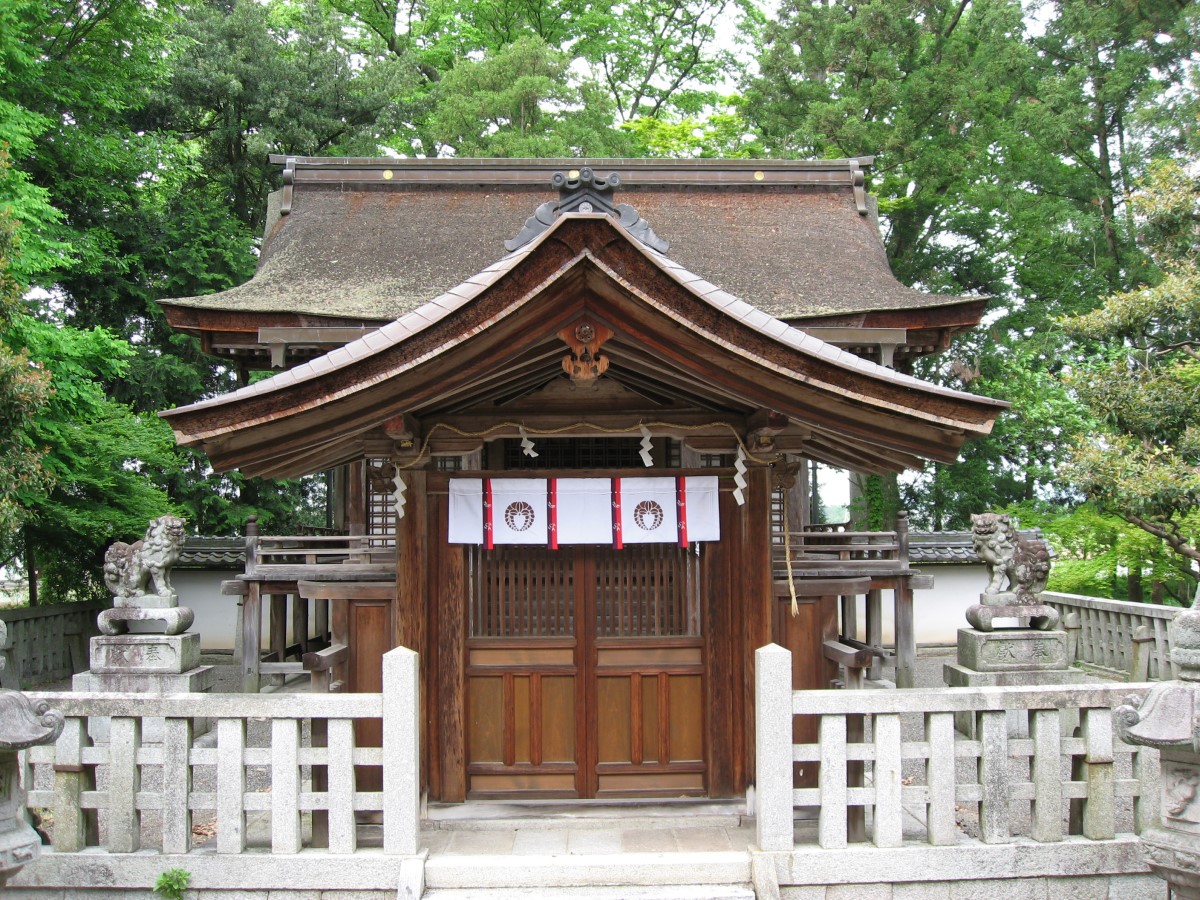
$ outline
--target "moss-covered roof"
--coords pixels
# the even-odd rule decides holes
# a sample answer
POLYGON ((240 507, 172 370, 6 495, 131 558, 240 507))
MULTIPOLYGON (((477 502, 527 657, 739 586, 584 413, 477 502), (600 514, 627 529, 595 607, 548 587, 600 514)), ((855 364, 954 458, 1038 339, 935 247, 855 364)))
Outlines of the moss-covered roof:
MULTIPOLYGON (((221 293, 163 301, 164 305, 236 313, 285 313, 379 322, 394 320, 488 267, 505 254, 504 242, 515 237, 538 206, 559 196, 549 183, 553 174, 582 161, 346 160, 293 160, 286 169, 288 186, 274 197, 258 273, 247 283, 221 293)), ((916 309, 964 302, 962 297, 925 294, 902 286, 891 273, 862 179, 860 160, 807 163, 714 160, 677 162, 615 160, 590 163, 598 175, 618 172, 621 182, 613 200, 632 205, 669 246, 668 257, 776 318, 797 319, 870 311, 916 309)))

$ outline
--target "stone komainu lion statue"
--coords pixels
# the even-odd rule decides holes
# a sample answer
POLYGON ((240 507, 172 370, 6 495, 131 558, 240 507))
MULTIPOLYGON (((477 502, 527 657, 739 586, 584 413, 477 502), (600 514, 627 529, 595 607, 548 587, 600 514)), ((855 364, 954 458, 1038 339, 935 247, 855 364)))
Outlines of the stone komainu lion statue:
POLYGON ((989 579, 985 592, 989 594, 1001 593, 1005 588, 1003 582, 1007 577, 1007 591, 1016 592, 1018 603, 1039 603, 1036 595, 1045 589, 1050 569, 1050 553, 1046 541, 1039 539, 1027 540, 1020 537, 1010 517, 1002 514, 986 513, 971 516, 974 549, 987 566, 989 579))
POLYGON ((169 574, 180 555, 184 541, 185 520, 175 516, 165 515, 151 520, 143 539, 132 544, 117 541, 106 550, 104 565, 104 579, 109 590, 118 598, 129 598, 151 594, 174 601, 178 596, 170 583, 169 574), (153 585, 153 591, 146 590, 150 581, 153 585))

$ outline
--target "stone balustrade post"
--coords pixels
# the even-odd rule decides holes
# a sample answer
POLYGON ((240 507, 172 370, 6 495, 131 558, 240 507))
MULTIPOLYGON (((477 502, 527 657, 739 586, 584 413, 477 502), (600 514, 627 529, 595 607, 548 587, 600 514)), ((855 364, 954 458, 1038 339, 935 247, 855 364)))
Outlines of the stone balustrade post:
POLYGON ((383 656, 383 785, 384 853, 400 855, 412 855, 418 852, 420 817, 419 713, 419 655, 408 648, 398 647, 383 656))
POLYGON ((756 839, 761 851, 790 851, 794 847, 792 752, 792 652, 771 643, 755 652, 755 679, 756 797, 756 839))

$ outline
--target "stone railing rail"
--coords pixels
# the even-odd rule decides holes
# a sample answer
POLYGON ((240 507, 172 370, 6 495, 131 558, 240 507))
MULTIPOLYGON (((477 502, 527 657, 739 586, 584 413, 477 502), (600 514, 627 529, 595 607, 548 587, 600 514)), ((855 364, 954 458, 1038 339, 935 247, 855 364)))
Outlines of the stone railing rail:
POLYGON ((1168 680, 1177 676, 1170 659, 1168 624, 1184 609, 1145 603, 1105 599, 1054 592, 1043 592, 1043 601, 1059 611, 1068 634, 1068 651, 1075 661, 1107 674, 1137 682, 1168 680))
POLYGON ((958 816, 977 817, 977 835, 984 844, 1004 844, 1027 838, 1040 843, 1063 841, 1068 834, 1094 841, 1111 840, 1120 832, 1136 832, 1158 821, 1158 753, 1125 745, 1113 736, 1112 709, 1148 688, 1130 684, 886 691, 791 691, 791 653, 773 644, 756 651, 757 844, 765 851, 792 850, 796 843, 794 808, 818 808, 817 842, 822 849, 846 848, 854 840, 887 849, 915 841, 936 847, 957 844, 962 837, 958 816), (793 744, 793 723, 798 717, 816 725, 817 742, 793 744), (977 741, 955 732, 955 715, 975 715, 977 741), (794 783, 794 762, 806 770, 820 764, 814 785, 794 783), (906 809, 925 825, 921 838, 904 829, 906 809))
POLYGON ((192 828, 201 814, 215 825, 217 854, 240 854, 246 850, 248 816, 269 811, 271 854, 295 854, 307 846, 301 818, 308 812, 326 821, 312 832, 327 835, 328 853, 354 853, 357 848, 356 813, 381 814, 384 854, 411 855, 417 852, 419 817, 418 774, 418 655, 402 647, 384 655, 382 694, 204 694, 160 696, 89 693, 29 695, 48 699, 67 716, 66 727, 56 745, 26 750, 24 763, 29 807, 52 810, 51 842, 55 852, 77 852, 93 847, 124 855, 154 848, 164 854, 187 854, 197 847, 192 828), (356 746, 355 723, 382 719, 382 747, 356 746), (354 766, 382 767, 382 790, 359 790, 354 766), (269 747, 247 747, 247 726, 250 719, 269 721, 269 747), (211 719, 216 745, 198 747, 193 741, 193 719, 211 719), (93 744, 88 735, 89 717, 109 716, 108 741, 93 744), (161 743, 143 742, 143 721, 149 718, 162 718, 161 743), (324 746, 305 746, 302 723, 311 719, 313 733, 325 735, 324 746), (325 777, 305 780, 310 767, 325 777), (197 778, 199 767, 210 767, 207 778, 197 778))
POLYGON ((16 689, 69 677, 88 668, 87 640, 98 633, 97 614, 112 605, 108 602, 89 603, 59 604, 40 607, 21 607, 0 609, 0 619, 7 625, 8 641, 0 650, 7 664, 0 673, 0 686, 16 689))

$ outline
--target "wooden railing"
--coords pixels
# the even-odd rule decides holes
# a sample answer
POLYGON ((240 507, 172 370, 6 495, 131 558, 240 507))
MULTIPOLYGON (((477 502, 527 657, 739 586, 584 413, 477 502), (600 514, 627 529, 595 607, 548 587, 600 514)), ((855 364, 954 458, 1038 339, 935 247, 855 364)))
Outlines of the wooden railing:
POLYGON ((774 534, 773 561, 776 571, 786 572, 786 557, 790 555, 793 571, 803 574, 804 570, 844 570, 848 574, 866 574, 880 570, 891 571, 908 568, 907 532, 887 531, 882 532, 822 531, 807 529, 803 531, 774 534))
POLYGON ((1112 709, 1131 695, 1145 695, 1145 685, 972 688, 901 691, 791 691, 791 653, 773 644, 756 651, 756 680, 758 843, 764 850, 792 850, 798 841, 794 825, 795 807, 818 809, 816 843, 823 849, 843 848, 856 839, 883 848, 912 843, 939 846, 959 843, 967 832, 987 844, 1010 843, 1026 837, 1042 843, 1063 841, 1070 834, 1099 842, 1158 823, 1158 752, 1126 745, 1113 736, 1112 709), (817 742, 792 744, 795 718, 816 718, 817 742), (968 739, 955 728, 955 717, 972 717, 978 739, 968 739), (803 771, 818 767, 815 785, 793 782, 793 766, 803 771), (925 828, 915 835, 902 827, 906 810, 925 828))
POLYGON ((312 834, 323 835, 330 853, 353 853, 357 848, 357 817, 375 812, 381 816, 384 854, 416 854, 419 816, 418 775, 418 669, 416 653, 400 647, 384 655, 382 694, 172 695, 78 693, 29 695, 47 701, 68 718, 57 744, 24 751, 24 784, 29 785, 27 806, 52 811, 51 840, 56 853, 96 848, 122 854, 155 849, 164 854, 187 854, 197 848, 197 833, 214 833, 217 854, 239 854, 246 850, 251 821, 256 814, 270 813, 269 840, 272 854, 294 854, 314 842, 305 838, 304 818, 313 819, 312 834), (382 747, 356 746, 355 722, 382 719, 382 747), (356 782, 356 766, 382 769, 382 790, 362 790, 356 782), (216 743, 193 741, 193 722, 198 719, 211 719, 216 743), (267 721, 266 746, 249 746, 248 722, 267 721), (99 716, 107 719, 107 741, 91 740, 99 716), (303 740, 306 720, 314 733, 324 733, 324 747, 303 740))
POLYGON ((1170 661, 1169 623, 1181 612, 1181 608, 1044 591, 1042 597, 1045 602, 1059 611, 1068 634, 1074 661, 1105 674, 1134 681, 1167 680, 1175 677, 1175 668, 1170 661))
POLYGON ((295 572, 300 571, 303 577, 310 575, 313 566, 349 565, 361 570, 395 571, 395 549, 385 538, 363 535, 303 535, 265 536, 251 533, 246 537, 246 574, 261 577, 293 578, 295 572))

